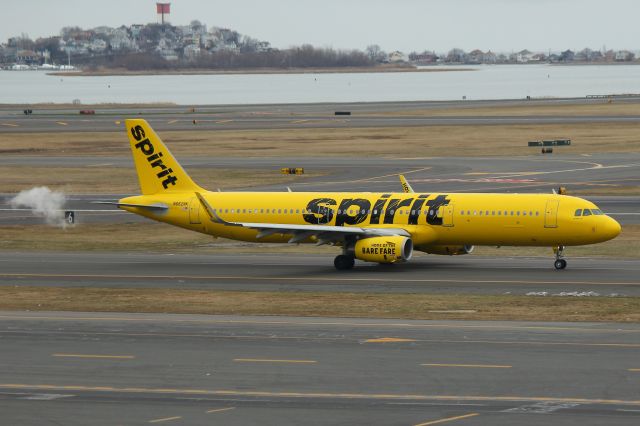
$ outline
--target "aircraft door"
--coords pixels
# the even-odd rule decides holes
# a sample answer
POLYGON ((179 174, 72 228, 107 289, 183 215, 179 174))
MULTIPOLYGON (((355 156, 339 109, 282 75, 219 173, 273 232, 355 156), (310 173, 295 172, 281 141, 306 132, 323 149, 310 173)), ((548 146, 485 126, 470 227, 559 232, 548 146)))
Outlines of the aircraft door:
POLYGON ((441 215, 442 219, 442 226, 453 227, 454 225, 453 215, 454 211, 454 206, 451 202, 450 204, 440 207, 440 211, 439 214, 441 215))
POLYGON ((197 197, 192 197, 189 203, 189 219, 191 224, 199 224, 201 223, 200 218, 200 202, 197 197))
POLYGON ((557 218, 559 201, 555 200, 548 200, 546 204, 545 213, 545 228, 555 228, 558 226, 557 222, 557 218))

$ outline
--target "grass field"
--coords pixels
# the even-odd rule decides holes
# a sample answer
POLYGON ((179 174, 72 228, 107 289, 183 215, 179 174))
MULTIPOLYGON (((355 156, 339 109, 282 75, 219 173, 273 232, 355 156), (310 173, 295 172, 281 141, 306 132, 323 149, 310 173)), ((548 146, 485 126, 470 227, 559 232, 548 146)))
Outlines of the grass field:
POLYGON ((202 314, 267 315, 346 317, 428 319, 563 321, 597 321, 640 322, 640 298, 581 298, 559 297, 449 295, 354 293, 241 292, 162 289, 53 288, 49 287, 12 287, 2 286, 0 290, 0 310, 122 312, 146 312, 202 314))
MULTIPOLYGON (((568 154, 588 154, 600 152, 640 152, 640 133, 635 123, 578 123, 578 124, 449 126, 438 126, 387 128, 310 129, 301 124, 301 128, 269 130, 221 130, 165 131, 159 133, 176 157, 194 156, 243 157, 332 156, 402 157, 463 156, 506 156, 539 155, 539 149, 526 147, 529 140, 569 138, 573 141, 571 146, 556 148, 554 152, 568 154)), ((129 144, 123 129, 113 132, 99 133, 0 133, 0 155, 77 156, 95 156, 97 163, 102 156, 129 157, 129 144)))

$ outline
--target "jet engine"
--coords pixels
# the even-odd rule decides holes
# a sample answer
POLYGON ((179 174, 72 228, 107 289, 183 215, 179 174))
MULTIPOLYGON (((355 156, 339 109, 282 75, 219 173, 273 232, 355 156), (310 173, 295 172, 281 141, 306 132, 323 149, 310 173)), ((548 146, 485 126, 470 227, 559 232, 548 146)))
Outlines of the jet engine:
POLYGON ((355 243, 354 254, 357 259, 370 262, 387 263, 392 263, 405 262, 411 259, 413 251, 413 243, 410 238, 401 236, 373 237, 359 240, 355 243))

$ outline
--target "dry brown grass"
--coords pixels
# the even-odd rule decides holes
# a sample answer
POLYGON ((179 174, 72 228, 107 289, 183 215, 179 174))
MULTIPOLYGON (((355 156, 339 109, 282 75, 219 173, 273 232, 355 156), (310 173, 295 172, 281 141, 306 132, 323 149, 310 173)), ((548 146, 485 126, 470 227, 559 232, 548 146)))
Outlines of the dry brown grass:
MULTIPOLYGON (((603 152, 638 152, 640 148, 640 134, 636 123, 590 123, 544 125, 527 124, 519 125, 438 126, 396 128, 296 129, 256 130, 220 130, 168 131, 159 133, 176 156, 223 156, 227 157, 266 156, 378 156, 411 157, 446 156, 498 156, 539 154, 539 149, 526 147, 528 140, 572 138, 572 146, 555 148, 557 153, 584 154, 603 152)), ((108 133, 60 133, 46 134, 0 133, 0 155, 99 156, 130 156, 129 147, 124 132, 108 133)))
MULTIPOLYGON (((134 251, 153 252, 218 253, 222 252, 239 253, 320 253, 330 255, 337 253, 337 249, 333 247, 306 244, 300 245, 252 243, 234 241, 220 238, 216 239, 209 236, 169 225, 151 222, 114 224, 82 224, 82 213, 78 213, 77 219, 80 224, 62 229, 44 225, 13 225, 0 227, 0 249, 8 250, 63 251, 134 251)), ((620 236, 613 240, 601 244, 578 247, 568 247, 566 253, 569 258, 577 256, 626 258, 640 258, 640 225, 629 225, 624 227, 620 236)), ((477 247, 473 255, 490 256, 542 256, 551 257, 551 248, 521 247, 477 247)))
POLYGON ((495 296, 412 294, 245 292, 159 289, 54 288, 47 287, 0 287, 0 310, 123 312, 145 312, 201 314, 267 315, 386 318, 429 319, 505 320, 556 321, 595 321, 640 322, 640 298, 579 298, 557 297, 495 296), (471 313, 442 313, 429 311, 469 310, 471 313))
MULTIPOLYGON (((101 165, 97 167, 66 167, 0 166, 0 176, 4 176, 0 183, 0 193, 13 193, 35 185, 47 186, 51 189, 72 193, 110 194, 117 193, 139 193, 138 179, 134 168, 123 168, 101 165)), ((190 176, 203 187, 211 190, 249 188, 259 185, 283 184, 283 189, 287 184, 304 182, 307 178, 320 176, 320 173, 308 173, 304 175, 282 175, 279 170, 225 169, 195 168, 189 171, 190 176)))
POLYGON ((452 108, 433 108, 387 112, 372 115, 413 116, 535 116, 609 116, 616 115, 627 116, 640 115, 640 103, 632 102, 625 102, 602 100, 595 100, 587 104, 566 103, 568 104, 525 103, 508 106, 479 106, 472 103, 452 108))

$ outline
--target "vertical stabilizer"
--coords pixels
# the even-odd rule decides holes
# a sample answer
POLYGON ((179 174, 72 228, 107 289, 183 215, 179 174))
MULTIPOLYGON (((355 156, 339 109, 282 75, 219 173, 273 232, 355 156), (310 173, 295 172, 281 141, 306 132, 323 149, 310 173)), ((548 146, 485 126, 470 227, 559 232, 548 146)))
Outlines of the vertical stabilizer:
POLYGON ((125 122, 142 194, 146 195, 167 192, 181 192, 203 190, 196 185, 176 160, 162 141, 144 119, 129 119, 125 122))

